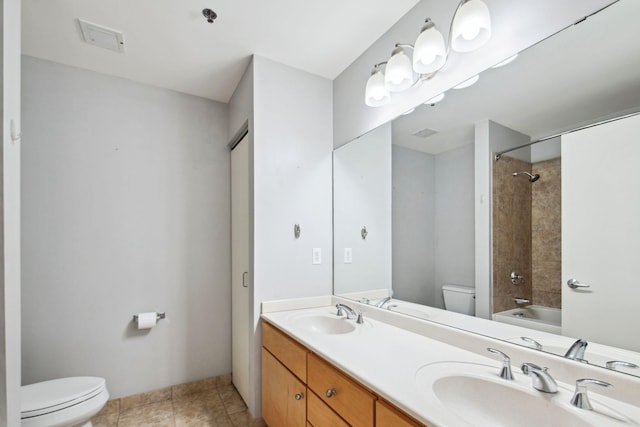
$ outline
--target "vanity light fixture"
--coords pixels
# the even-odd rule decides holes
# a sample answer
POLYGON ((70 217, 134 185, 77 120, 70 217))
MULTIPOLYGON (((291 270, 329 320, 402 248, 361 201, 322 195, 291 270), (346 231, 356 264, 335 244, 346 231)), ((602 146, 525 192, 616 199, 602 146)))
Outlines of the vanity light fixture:
POLYGON ((411 87, 415 82, 412 64, 410 58, 406 55, 405 50, 406 45, 396 45, 396 48, 393 50, 391 58, 387 61, 384 77, 384 82, 387 89, 391 92, 401 92, 411 87))
POLYGON ((472 77, 453 87, 453 89, 461 89, 469 87, 476 83, 479 79, 480 75, 476 75, 472 77))
POLYGON ((375 65, 365 89, 365 104, 374 107, 386 105, 391 99, 390 93, 404 91, 425 80, 432 78, 446 63, 450 49, 459 52, 469 52, 475 50, 485 44, 491 36, 491 21, 488 6, 481 0, 460 0, 449 26, 449 33, 447 41, 431 19, 427 18, 414 45, 396 43, 389 60, 375 65), (412 59, 408 54, 408 50, 412 50, 412 59), (384 91, 380 84, 381 80, 384 84, 384 91))
POLYGON ((390 100, 390 93, 385 86, 385 77, 381 67, 387 64, 383 61, 382 63, 376 64, 373 69, 371 75, 366 84, 365 99, 365 104, 372 107, 378 107, 387 104, 390 100))

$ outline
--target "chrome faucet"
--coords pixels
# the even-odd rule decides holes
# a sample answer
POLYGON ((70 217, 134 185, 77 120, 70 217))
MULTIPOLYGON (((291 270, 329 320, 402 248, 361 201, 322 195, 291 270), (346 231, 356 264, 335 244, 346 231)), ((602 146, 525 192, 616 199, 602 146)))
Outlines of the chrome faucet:
POLYGON ((564 356, 566 358, 580 361, 584 361, 585 352, 588 342, 582 339, 579 339, 573 343, 564 356))
POLYGON ((499 374, 500 378, 508 380, 513 380, 514 378, 512 373, 510 361, 510 357, 502 351, 492 348, 487 348, 487 351, 497 354, 501 355, 503 358, 503 365, 499 374))
POLYGON ((547 393, 557 393, 557 383, 551 376, 548 372, 548 368, 541 368, 535 364, 529 363, 523 363, 521 367, 522 372, 532 378, 532 385, 536 390, 547 393))
POLYGON ((381 308, 383 308, 385 304, 389 303, 391 301, 391 297, 387 297, 379 301, 376 305, 376 307, 381 308))
POLYGON ((570 402, 574 406, 583 409, 587 410, 591 410, 593 409, 590 403, 587 392, 587 384, 593 384, 604 387, 609 388, 614 388, 611 384, 606 382, 594 379, 580 379, 576 381, 576 388, 574 394, 570 402))
POLYGON ((346 318, 349 319, 356 317, 356 314, 354 310, 348 306, 344 304, 338 303, 336 306, 337 311, 336 315, 341 317, 342 316, 346 314, 346 318))
POLYGON ((341 317, 346 314, 346 319, 351 319, 356 318, 356 324, 364 324, 363 314, 363 310, 358 310, 357 314, 353 309, 348 306, 344 304, 338 303, 336 306, 337 311, 336 315, 341 317))
POLYGON ((542 346, 540 343, 533 339, 528 337, 522 336, 524 337, 520 337, 520 339, 528 343, 533 345, 536 350, 542 350, 542 346))

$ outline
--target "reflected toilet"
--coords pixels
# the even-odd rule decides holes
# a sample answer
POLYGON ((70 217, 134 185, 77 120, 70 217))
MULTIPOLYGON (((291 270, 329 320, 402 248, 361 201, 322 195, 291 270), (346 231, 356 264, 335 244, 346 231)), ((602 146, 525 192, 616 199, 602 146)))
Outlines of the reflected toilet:
POLYGON ((442 288, 444 299, 445 310, 475 316, 475 287, 451 284, 445 284, 442 288))

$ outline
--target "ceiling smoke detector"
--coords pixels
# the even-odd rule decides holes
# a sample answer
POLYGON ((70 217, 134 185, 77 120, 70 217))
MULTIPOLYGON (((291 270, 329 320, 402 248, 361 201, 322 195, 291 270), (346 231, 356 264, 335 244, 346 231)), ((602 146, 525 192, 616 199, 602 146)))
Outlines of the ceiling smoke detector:
POLYGON ((204 8, 202 12, 203 15, 206 19, 208 23, 213 23, 216 18, 217 18, 217 14, 212 10, 208 8, 204 8))
POLYGON ((427 138, 438 133, 438 131, 433 129, 427 128, 425 128, 412 134, 413 136, 423 138, 427 138))
POLYGON ((79 19, 78 21, 83 39, 86 43, 103 48, 122 53, 124 53, 124 41, 122 32, 115 30, 79 19))

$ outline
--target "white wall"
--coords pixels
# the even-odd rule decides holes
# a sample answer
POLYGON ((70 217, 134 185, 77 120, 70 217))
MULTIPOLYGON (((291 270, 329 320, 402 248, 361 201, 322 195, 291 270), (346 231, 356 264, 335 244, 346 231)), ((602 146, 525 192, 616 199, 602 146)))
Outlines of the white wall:
POLYGON ((253 382, 254 398, 247 403, 252 416, 258 417, 261 413, 260 386, 261 377, 260 360, 261 334, 259 328, 260 303, 268 300, 325 295, 332 293, 332 130, 332 92, 331 81, 254 55, 253 62, 253 109, 245 105, 245 111, 253 111, 253 128, 248 131, 253 134, 252 160, 253 180, 253 281, 252 285, 253 301, 252 324, 254 328, 253 341, 250 345, 252 356, 250 375, 253 382), (322 248, 322 265, 312 265, 312 248, 322 248), (294 224, 301 224, 301 237, 295 240, 293 230, 294 224))
POLYGON ((434 284, 435 270, 435 205, 436 201, 435 160, 433 155, 393 145, 393 211, 392 215, 393 223, 393 249, 392 253, 393 265, 393 291, 396 298, 432 306, 435 304, 435 288, 434 284))
POLYGON ((227 143, 227 107, 220 103, 24 56, 23 89, 24 150, 23 155, 23 383, 73 375, 105 376, 112 398, 230 372, 230 158, 227 143), (147 311, 166 311, 167 318, 150 331, 140 332, 132 328, 132 314, 147 311))
POLYGON ((21 142, 12 140, 10 121, 14 121, 14 133, 18 134, 21 130, 20 93, 20 57, 21 5, 19 1, 3 0, 0 4, 0 37, 2 48, 0 63, 2 103, 0 109, 2 117, 2 146, 0 171, 1 199, 0 221, 2 225, 0 257, 0 426, 18 426, 20 421, 20 372, 21 368, 20 351, 20 315, 21 311, 20 278, 20 168, 21 142))
POLYGON ((392 168, 391 155, 391 124, 386 124, 368 133, 335 151, 333 157, 334 203, 334 292, 340 294, 377 289, 391 289, 391 267, 392 243, 391 223, 392 219, 391 186, 391 172, 392 168), (352 249, 352 263, 344 263, 344 248, 352 249), (361 238, 361 230, 364 225, 368 228, 366 239, 361 238))
POLYGON ((483 120, 475 125, 474 175, 475 197, 474 203, 475 217, 475 276, 476 298, 476 316, 490 319, 492 312, 492 285, 493 281, 492 272, 492 174, 494 158, 494 153, 526 144, 531 140, 530 136, 518 132, 488 120, 483 120))
POLYGON ((555 0, 539 0, 535 2, 520 2, 508 0, 485 0, 491 12, 492 20, 492 38, 487 44, 475 52, 464 54, 451 53, 447 64, 437 76, 427 82, 401 94, 393 94, 391 103, 384 107, 372 108, 365 105, 364 100, 365 85, 374 64, 388 59, 396 42, 414 44, 425 18, 430 17, 445 35, 457 3, 453 1, 422 0, 334 80, 334 144, 339 146, 396 117, 400 114, 518 52, 570 25, 579 19, 612 2, 611 0, 572 0, 559 3, 555 0))

